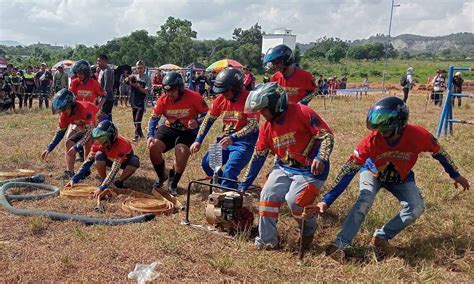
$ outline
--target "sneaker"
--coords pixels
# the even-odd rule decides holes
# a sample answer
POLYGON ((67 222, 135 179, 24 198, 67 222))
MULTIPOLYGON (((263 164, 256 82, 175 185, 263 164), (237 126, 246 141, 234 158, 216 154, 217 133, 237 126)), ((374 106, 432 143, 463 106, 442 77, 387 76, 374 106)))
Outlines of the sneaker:
POLYGON ((60 179, 65 180, 69 180, 75 175, 73 171, 69 171, 68 170, 64 171, 63 175, 58 176, 57 179, 62 180, 60 179))
POLYGON ((115 180, 114 185, 116 186, 114 187, 121 188, 125 188, 124 183, 123 181, 119 180, 115 180))
POLYGON ((132 142, 137 142, 138 141, 140 137, 138 135, 134 135, 136 136, 132 139, 132 142))
POLYGON ((371 240, 370 245, 375 249, 376 253, 382 254, 380 255, 382 256, 391 256, 395 255, 395 248, 390 245, 388 240, 385 240, 375 236, 373 236, 371 240))
POLYGON ((278 250, 279 248, 279 247, 277 244, 276 246, 271 244, 256 244, 257 249, 262 250, 270 251, 274 250, 278 250))
POLYGON ((331 244, 326 250, 326 256, 328 256, 334 260, 338 262, 342 262, 344 261, 346 257, 344 249, 342 249, 333 244, 331 244))

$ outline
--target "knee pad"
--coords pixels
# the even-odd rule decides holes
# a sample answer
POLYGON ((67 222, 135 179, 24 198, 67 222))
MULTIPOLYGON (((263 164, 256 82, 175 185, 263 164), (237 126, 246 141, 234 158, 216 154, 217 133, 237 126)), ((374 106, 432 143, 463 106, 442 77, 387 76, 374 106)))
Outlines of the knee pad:
POLYGON ((319 194, 319 189, 312 183, 307 183, 304 187, 297 195, 293 196, 287 194, 286 197, 287 202, 291 205, 295 204, 301 207, 304 207, 309 205, 313 203, 316 198, 319 194))
POLYGON ((140 162, 138 157, 135 156, 131 157, 128 161, 127 166, 126 164, 126 168, 131 169, 138 169, 140 166, 140 162))
POLYGON ((100 152, 100 151, 96 153, 95 158, 96 164, 103 165, 101 164, 106 164, 107 159, 106 155, 102 152, 100 152))

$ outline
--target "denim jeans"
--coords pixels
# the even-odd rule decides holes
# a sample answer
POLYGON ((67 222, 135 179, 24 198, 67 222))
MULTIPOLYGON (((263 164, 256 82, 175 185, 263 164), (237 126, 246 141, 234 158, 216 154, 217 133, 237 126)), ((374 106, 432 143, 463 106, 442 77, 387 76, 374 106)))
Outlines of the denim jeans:
POLYGON ((425 204, 420 191, 414 181, 411 181, 400 184, 382 184, 370 171, 366 170, 360 173, 360 194, 357 200, 350 210, 345 219, 342 230, 338 234, 334 243, 338 248, 344 248, 351 245, 352 241, 358 232, 366 216, 374 202, 375 198, 381 187, 385 188, 399 200, 402 208, 399 213, 381 228, 375 231, 374 236, 384 240, 389 240, 393 238, 406 227, 414 222, 423 212, 425 208, 425 204))

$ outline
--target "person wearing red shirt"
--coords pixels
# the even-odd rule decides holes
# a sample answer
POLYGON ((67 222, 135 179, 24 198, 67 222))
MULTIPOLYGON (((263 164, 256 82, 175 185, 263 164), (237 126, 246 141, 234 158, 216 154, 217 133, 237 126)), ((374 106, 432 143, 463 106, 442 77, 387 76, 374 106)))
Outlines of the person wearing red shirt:
POLYGON ((277 70, 270 78, 270 82, 277 82, 282 87, 283 87, 289 98, 289 103, 300 103, 306 105, 310 102, 317 87, 313 79, 312 74, 294 65, 293 64, 293 55, 292 51, 288 46, 281 44, 269 49, 264 57, 264 64, 268 70, 277 70))
POLYGON ((200 123, 208 111, 208 107, 199 93, 184 88, 184 81, 182 76, 176 72, 169 72, 163 79, 163 87, 165 94, 158 99, 148 126, 148 146, 150 158, 158 178, 153 187, 161 188, 165 180, 165 163, 162 154, 174 148, 175 150, 175 158, 173 166, 169 173, 168 192, 174 196, 178 195, 177 186, 182 175, 185 170, 190 153, 189 148, 196 138, 197 131, 200 123), (165 123, 157 128, 161 116, 165 116, 165 123))
POLYGON ((88 102, 77 102, 74 94, 69 89, 63 89, 56 93, 53 99, 53 108, 59 112, 59 129, 56 133, 55 137, 43 152, 41 157, 44 161, 49 153, 53 151, 55 147, 59 144, 64 137, 70 124, 77 126, 76 130, 72 131, 67 139, 66 146, 66 159, 67 169, 62 177, 65 179, 70 179, 74 174, 74 165, 76 153, 82 148, 84 147, 86 156, 89 152, 92 144, 91 135, 92 130, 96 123, 96 116, 98 109, 96 106, 88 102))
MULTIPOLYGON (((245 102, 249 94, 244 88, 243 84, 244 76, 240 70, 232 68, 225 68, 217 76, 213 88, 214 93, 218 95, 214 102, 211 110, 204 120, 195 141, 191 147, 191 152, 194 154, 200 150, 201 145, 210 129, 219 116, 223 115, 223 123, 222 136, 217 138, 217 142, 222 145, 222 161, 225 166, 223 173, 219 171, 218 175, 226 178, 220 180, 220 184, 225 187, 232 188, 237 188, 238 185, 236 181, 240 173, 250 160, 258 135, 258 121, 259 117, 255 114, 244 114, 245 102)), ((202 160, 202 167, 207 176, 213 176, 215 169, 212 169, 209 164, 209 153, 206 153, 202 160)))
POLYGON ((71 187, 88 176, 90 172, 90 168, 95 162, 97 170, 102 180, 101 184, 94 194, 94 197, 98 196, 100 192, 108 188, 114 179, 120 169, 123 169, 119 178, 115 180, 114 185, 118 188, 124 188, 124 181, 134 174, 140 166, 139 158, 134 153, 131 143, 122 136, 118 135, 118 131, 114 123, 108 120, 104 120, 97 125, 92 132, 92 137, 95 142, 87 159, 76 174, 72 178, 66 187, 71 187), (106 170, 107 167, 111 167, 111 171, 107 175, 106 170))
POLYGON ((163 78, 160 70, 157 70, 153 78, 152 83, 154 85, 162 85, 163 78))
POLYGON ((244 73, 244 86, 245 90, 250 91, 252 91, 255 87, 255 76, 251 73, 249 64, 248 66, 247 64, 243 69, 244 73))
POLYGON ((389 246, 388 241, 393 238, 409 225, 413 223, 423 213, 425 206, 420 190, 415 182, 415 176, 412 170, 421 152, 431 152, 433 157, 439 161, 444 169, 455 182, 461 184, 465 190, 469 189, 469 183, 459 172, 449 155, 439 144, 436 138, 423 127, 408 123, 409 111, 403 100, 397 97, 386 97, 375 103, 370 109, 367 116, 367 127, 373 131, 360 142, 337 176, 332 188, 315 207, 311 208, 308 212, 320 213, 325 212, 345 189, 360 169, 360 195, 347 215, 342 229, 337 236, 333 244, 328 249, 327 254, 338 260, 343 259, 350 250, 351 242, 358 232, 381 187, 387 188, 402 204, 402 210, 381 228, 376 230, 372 239, 371 244, 382 254, 392 254, 394 249, 389 246))
POLYGON ((104 96, 105 92, 101 87, 98 81, 90 77, 91 71, 89 63, 83 60, 79 60, 73 65, 72 70, 77 77, 72 80, 69 89, 76 95, 77 101, 86 101, 98 105, 99 109, 105 102, 104 96))
MULTIPOLYGON (((276 225, 281 205, 286 200, 294 218, 301 228, 304 208, 312 204, 322 188, 328 176, 330 165, 329 157, 332 151, 334 140, 331 130, 324 120, 310 108, 301 104, 288 104, 288 96, 283 88, 273 81, 261 85, 251 92, 246 103, 246 112, 259 112, 266 120, 260 129, 259 135, 255 150, 244 180, 240 185, 238 189, 243 191, 247 190, 257 176, 263 166, 267 156, 271 151, 276 157, 275 164, 261 192, 259 206, 259 234, 255 241, 256 246, 261 249, 273 249, 279 247, 279 239, 276 225)), ((304 248, 309 249, 313 239, 316 228, 316 217, 312 216, 306 220, 303 229, 303 237, 301 241, 304 248)))

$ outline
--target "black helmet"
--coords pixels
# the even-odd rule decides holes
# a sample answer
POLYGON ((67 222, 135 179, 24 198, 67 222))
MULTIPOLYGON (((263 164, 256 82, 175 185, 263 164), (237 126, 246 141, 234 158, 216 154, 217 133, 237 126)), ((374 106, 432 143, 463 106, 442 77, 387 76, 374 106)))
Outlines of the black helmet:
POLYGON ((91 68, 88 62, 84 60, 79 60, 75 62, 71 69, 73 73, 77 75, 78 73, 82 71, 86 75, 86 79, 90 77, 91 72, 91 68))
POLYGON ((98 141, 100 144, 107 142, 111 144, 115 141, 118 135, 118 131, 116 127, 113 122, 108 120, 103 120, 105 121, 102 121, 93 129, 92 134, 93 139, 98 141))
POLYGON ((406 125, 408 121, 409 115, 409 110, 403 100, 399 98, 394 96, 390 96, 381 99, 371 106, 367 115, 367 121, 366 119, 367 127, 371 130, 377 130, 383 133, 394 131, 394 134, 400 134, 403 129, 406 125))
POLYGON ((259 111, 264 108, 268 108, 268 109, 273 117, 276 117, 286 111, 288 107, 288 97, 284 89, 275 82, 271 82, 258 85, 255 90, 252 91, 247 98, 244 111, 246 113, 250 113, 259 111))
POLYGON ((213 92, 217 94, 223 93, 232 88, 234 95, 234 99, 239 95, 242 88, 243 88, 244 76, 240 70, 233 68, 228 67, 219 72, 214 83, 213 92))
POLYGON ((54 110, 62 111, 69 107, 73 108, 74 107, 76 102, 76 98, 73 92, 66 88, 63 88, 54 95, 53 101, 52 105, 54 110))
POLYGON ((164 90, 169 90, 177 86, 178 86, 181 93, 184 89, 184 81, 182 75, 177 72, 174 71, 167 73, 163 79, 162 84, 164 90))
POLYGON ((264 65, 266 65, 278 59, 281 59, 284 66, 289 66, 292 64, 293 60, 293 52, 287 45, 281 44, 269 49, 266 53, 263 61, 264 65))

